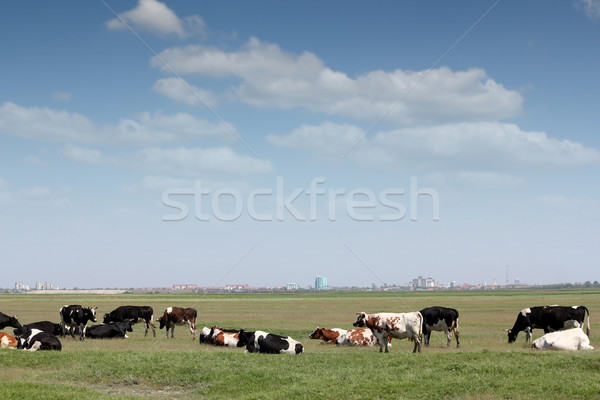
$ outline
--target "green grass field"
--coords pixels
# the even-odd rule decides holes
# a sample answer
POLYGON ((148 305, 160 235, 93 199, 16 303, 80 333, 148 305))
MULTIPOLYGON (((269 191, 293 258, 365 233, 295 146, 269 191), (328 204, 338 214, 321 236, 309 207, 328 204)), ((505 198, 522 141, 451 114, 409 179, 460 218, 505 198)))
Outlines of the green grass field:
MULTIPOLYGON (((565 291, 512 291, 478 292, 272 294, 236 295, 0 295, 0 312, 17 315, 23 324, 45 319, 58 322, 58 310, 64 304, 79 304, 98 307, 99 316, 121 305, 151 305, 155 311, 155 319, 168 306, 195 307, 198 311, 198 327, 216 325, 228 328, 258 329, 291 336, 305 344, 305 353, 299 356, 246 354, 240 349, 217 348, 191 341, 186 326, 175 327, 175 339, 165 339, 165 331, 157 331, 157 337, 144 337, 142 326, 136 325, 130 339, 73 341, 70 337, 63 339, 63 352, 30 352, 1 349, 0 398, 41 399, 104 398, 255 399, 303 398, 308 399, 387 398, 425 399, 442 398, 481 399, 600 398, 600 352, 539 352, 525 346, 523 333, 515 344, 509 345, 504 329, 512 327, 517 314, 522 308, 543 304, 586 305, 591 313, 591 345, 600 346, 594 324, 600 314, 600 290, 565 291), (460 312, 461 349, 446 348, 444 334, 437 332, 432 333, 431 346, 419 354, 412 354, 412 342, 394 340, 389 354, 380 354, 377 348, 338 347, 307 338, 316 326, 350 329, 357 312, 399 312, 414 311, 433 304, 457 308, 460 312)), ((534 339, 544 333, 535 330, 534 339)))

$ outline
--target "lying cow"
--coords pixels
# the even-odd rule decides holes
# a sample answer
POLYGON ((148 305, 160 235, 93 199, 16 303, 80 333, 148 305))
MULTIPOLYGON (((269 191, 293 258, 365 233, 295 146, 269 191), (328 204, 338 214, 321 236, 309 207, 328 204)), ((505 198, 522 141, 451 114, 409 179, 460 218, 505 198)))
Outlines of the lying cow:
POLYGON ((0 332, 0 348, 15 348, 18 346, 18 342, 16 338, 9 334, 4 332, 0 332))
POLYGON ((565 350, 591 350, 595 349, 590 344, 589 338, 580 327, 566 330, 548 333, 532 342, 532 347, 538 349, 565 350))
POLYGON ((149 306, 121 306, 106 314, 105 313, 103 322, 106 324, 113 322, 123 322, 126 320, 133 320, 134 324, 138 322, 143 322, 145 327, 145 336, 147 336, 149 329, 152 328, 153 336, 156 337, 155 325, 153 323, 153 308, 149 306))
MULTIPOLYGON (((373 346, 378 344, 378 340, 375 336, 370 329, 360 328, 356 328, 354 329, 348 330, 345 334, 341 335, 336 341, 337 345, 364 346, 373 346)), ((391 342, 392 338, 388 336, 388 347, 392 346, 391 342)))
POLYGON ((233 347, 237 347, 239 340, 239 330, 234 330, 224 329, 213 326, 208 334, 210 343, 217 346, 233 347))
POLYGON ((262 331, 248 332, 241 329, 238 334, 239 340, 237 346, 240 347, 246 347, 246 352, 253 353, 284 354, 299 354, 303 353, 303 345, 297 341, 288 336, 283 336, 272 334, 262 331))
POLYGON ((1 312, 0 313, 0 330, 1 330, 9 326, 10 326, 14 328, 21 328, 21 325, 18 320, 16 314, 11 317, 1 312))
POLYGON ((512 343, 516 341, 518 333, 522 331, 526 331, 526 343, 532 339, 532 329, 543 329, 545 333, 571 328, 583 327, 586 314, 587 314, 587 331, 588 337, 590 328, 589 319, 589 310, 584 306, 564 306, 552 305, 550 306, 540 306, 523 309, 518 315, 514 325, 512 329, 508 330, 508 343, 512 343))
POLYGON ((388 353, 388 336, 399 339, 407 338, 414 340, 414 347, 413 352, 421 352, 421 341, 423 317, 419 312, 399 313, 388 313, 368 314, 361 311, 352 326, 361 327, 366 327, 370 329, 379 342, 380 346, 380 353, 385 345, 385 352, 388 353))
POLYGON ((342 329, 338 328, 327 329, 321 328, 318 325, 315 330, 309 336, 310 339, 321 339, 327 343, 336 343, 339 337, 346 334, 347 330, 342 329))
POLYGON ((456 309, 444 307, 435 306, 422 309, 420 312, 423 317, 423 326, 422 330, 424 338, 424 342, 425 346, 429 346, 431 331, 443 331, 447 337, 447 347, 450 347, 452 332, 454 333, 458 349, 460 347, 458 322, 459 314, 456 309))
POLYGON ((32 329, 25 331, 19 340, 17 346, 18 349, 22 349, 31 351, 44 350, 55 350, 60 351, 62 347, 60 340, 55 336, 37 329, 32 329))
POLYGON ((40 321, 38 322, 30 323, 24 325, 20 328, 15 329, 13 332, 15 336, 21 336, 26 330, 37 329, 56 336, 60 335, 62 331, 60 324, 49 321, 40 321))
POLYGON ((169 328, 171 331, 171 338, 174 338, 174 329, 175 325, 180 325, 187 324, 189 328, 191 339, 195 339, 196 333, 196 328, 197 310, 193 308, 168 307, 157 321, 160 329, 166 328, 166 336, 169 337, 169 328))
POLYGON ((126 332, 132 332, 133 320, 126 320, 122 322, 114 322, 106 324, 93 325, 87 329, 87 337, 92 338, 98 339, 113 338, 128 338, 126 332))

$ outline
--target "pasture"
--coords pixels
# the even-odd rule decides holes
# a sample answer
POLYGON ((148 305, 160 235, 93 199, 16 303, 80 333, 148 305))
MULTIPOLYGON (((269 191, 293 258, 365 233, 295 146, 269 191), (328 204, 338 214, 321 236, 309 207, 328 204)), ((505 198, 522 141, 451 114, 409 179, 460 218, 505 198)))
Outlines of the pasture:
MULTIPOLYGON (((176 326, 174 339, 165 339, 165 330, 157 330, 157 338, 145 337, 141 324, 136 325, 129 339, 79 341, 63 338, 63 352, 30 352, 5 349, 0 350, 0 398, 88 399, 139 399, 143 398, 216 399, 316 399, 368 398, 373 399, 419 399, 442 398, 467 399, 525 399, 554 398, 587 399, 600 397, 600 352, 539 352, 525 345, 523 332, 514 344, 508 345, 505 329, 512 327, 518 312, 525 307, 550 304, 587 306, 591 314, 591 345, 600 349, 600 291, 596 290, 530 291, 276 294, 196 295, 0 295, 0 312, 17 315, 22 324, 47 319, 58 323, 58 309, 65 304, 97 305, 99 324, 103 314, 121 305, 148 305, 154 308, 156 320, 167 306, 195 307, 198 311, 198 333, 203 326, 218 325, 227 328, 259 329, 290 336, 304 344, 305 353, 297 356, 283 355, 245 354, 242 349, 218 348, 190 340, 187 326, 176 326), (338 347, 307 338, 316 326, 350 329, 358 312, 398 312, 415 311, 434 305, 453 307, 460 311, 461 349, 445 347, 446 337, 438 331, 432 334, 430 348, 423 347, 423 354, 412 354, 412 342, 393 340, 388 354, 380 354, 377 348, 338 347)), ((539 330, 534 330, 534 339, 544 334, 539 330)))

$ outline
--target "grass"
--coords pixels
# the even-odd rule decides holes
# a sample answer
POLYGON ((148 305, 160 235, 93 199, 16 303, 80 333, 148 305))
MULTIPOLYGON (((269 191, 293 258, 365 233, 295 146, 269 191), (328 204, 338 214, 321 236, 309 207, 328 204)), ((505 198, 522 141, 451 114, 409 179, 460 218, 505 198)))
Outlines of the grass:
MULTIPOLYGON (((190 341, 185 325, 175 328, 175 339, 165 339, 164 331, 157 331, 157 338, 144 337, 141 325, 136 325, 130 340, 87 340, 83 343, 65 337, 62 352, 29 352, 1 350, 0 398, 28 398, 63 399, 81 397, 93 399, 166 398, 250 399, 379 398, 428 399, 432 398, 477 399, 537 399, 547 397, 581 399, 598 398, 600 394, 600 352, 537 352, 525 346, 522 334, 514 345, 508 345, 504 328, 510 328, 521 308, 541 304, 585 305, 590 309, 592 325, 591 344, 598 348, 594 327, 595 316, 600 314, 600 290, 571 291, 390 293, 342 293, 263 295, 127 295, 115 296, 91 295, 86 297, 58 295, 0 295, 0 310, 8 314, 17 313, 23 323, 46 319, 57 321, 59 307, 65 304, 98 305, 100 315, 124 304, 152 305, 157 316, 168 306, 177 305, 198 308, 198 326, 217 324, 227 327, 258 329, 289 335, 305 344, 305 354, 299 356, 246 354, 240 349, 217 348, 190 341), (376 348, 337 347, 307 338, 315 326, 350 328, 356 312, 399 311, 417 310, 429 305, 447 305, 460 310, 461 349, 445 348, 445 339, 441 333, 433 332, 430 348, 424 348, 423 354, 412 354, 412 343, 394 340, 389 354, 380 354, 376 348)), ((534 337, 539 337, 541 331, 534 331, 534 337)))

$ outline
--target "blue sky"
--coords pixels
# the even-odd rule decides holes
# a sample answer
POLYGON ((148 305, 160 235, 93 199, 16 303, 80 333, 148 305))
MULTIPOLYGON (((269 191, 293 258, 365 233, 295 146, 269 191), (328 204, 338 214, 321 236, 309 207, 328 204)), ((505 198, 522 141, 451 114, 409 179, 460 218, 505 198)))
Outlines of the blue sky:
POLYGON ((421 274, 443 282, 505 282, 507 265, 512 279, 530 283, 580 282, 599 279, 600 200, 599 73, 600 3, 596 0, 557 2, 534 1, 396 2, 307 2, 297 3, 109 1, 15 2, 4 4, 0 19, 0 175, 0 262, 4 271, 0 287, 46 280, 64 287, 132 287, 195 283, 205 286, 245 283, 253 285, 314 284, 314 276, 325 275, 332 286, 404 283, 421 274))

